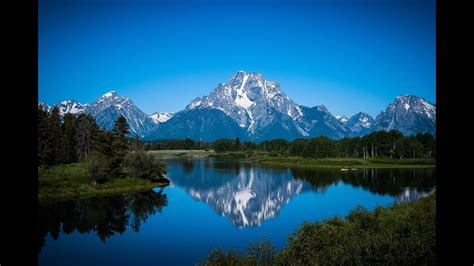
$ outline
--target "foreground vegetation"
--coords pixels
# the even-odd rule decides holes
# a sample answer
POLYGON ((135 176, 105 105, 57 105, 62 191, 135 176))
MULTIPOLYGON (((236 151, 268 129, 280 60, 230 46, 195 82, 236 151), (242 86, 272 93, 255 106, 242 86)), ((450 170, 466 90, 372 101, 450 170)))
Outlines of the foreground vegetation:
POLYGON ((146 191, 156 187, 166 185, 163 183, 154 183, 149 180, 129 177, 113 179, 107 182, 94 184, 91 180, 86 163, 72 163, 74 164, 59 165, 52 167, 40 167, 38 174, 38 197, 40 204, 45 204, 49 202, 55 202, 65 200, 90 197, 124 193, 146 191))
POLYGON ((59 109, 56 107, 50 112, 38 108, 38 194, 40 202, 118 193, 142 191, 163 184, 151 182, 156 181, 166 182, 162 175, 165 171, 165 165, 154 156, 145 152, 144 144, 137 138, 131 140, 129 126, 124 116, 118 117, 111 131, 99 127, 92 116, 84 114, 77 115, 67 114, 61 117, 59 113, 59 109))
POLYGON ((361 265, 429 265, 436 264, 436 197, 435 193, 416 202, 397 205, 387 208, 377 207, 372 213, 361 207, 354 208, 345 218, 335 217, 320 222, 303 224, 294 235, 290 235, 288 245, 278 252, 269 240, 251 244, 247 250, 240 252, 233 250, 228 251, 220 249, 213 250, 203 265, 361 265))

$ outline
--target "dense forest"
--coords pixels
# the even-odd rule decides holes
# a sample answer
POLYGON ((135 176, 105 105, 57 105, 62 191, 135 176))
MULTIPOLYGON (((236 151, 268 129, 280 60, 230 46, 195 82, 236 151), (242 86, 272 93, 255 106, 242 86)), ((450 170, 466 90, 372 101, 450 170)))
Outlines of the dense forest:
POLYGON ((151 155, 145 152, 144 146, 138 138, 130 139, 129 134, 129 126, 125 118, 121 116, 116 120, 114 128, 110 131, 100 128, 92 116, 84 114, 76 116, 66 113, 62 118, 56 106, 50 113, 38 107, 38 167, 47 168, 61 164, 84 163, 87 167, 88 172, 94 183, 102 183, 114 178, 120 178, 128 176, 136 178, 147 178, 158 175, 164 170, 164 166, 151 155))
POLYGON ((326 137, 322 136, 309 139, 297 139, 293 141, 288 141, 284 139, 277 139, 266 141, 259 143, 246 141, 242 143, 238 138, 234 139, 222 139, 211 142, 194 141, 190 139, 180 140, 164 140, 145 143, 146 150, 187 150, 196 149, 209 150, 213 149, 217 152, 242 151, 265 151, 275 155, 298 156, 315 158, 338 157, 347 157, 370 158, 374 157, 405 158, 435 158, 436 154, 436 142, 433 136, 428 133, 411 136, 405 136, 399 131, 391 130, 393 131, 378 131, 362 137, 345 138, 338 140, 332 140, 326 137))

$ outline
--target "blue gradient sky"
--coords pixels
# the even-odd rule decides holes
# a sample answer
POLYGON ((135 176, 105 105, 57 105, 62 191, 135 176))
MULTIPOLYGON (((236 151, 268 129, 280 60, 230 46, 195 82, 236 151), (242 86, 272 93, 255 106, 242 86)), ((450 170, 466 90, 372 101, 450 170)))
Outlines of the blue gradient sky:
POLYGON ((194 97, 208 94, 218 83, 227 81, 234 72, 241 70, 260 72, 267 78, 278 82, 285 93, 297 103, 309 106, 324 104, 334 114, 352 115, 362 110, 374 116, 399 94, 415 94, 435 103, 436 48, 435 43, 435 1, 397 0, 276 1, 256 2, 196 1, 192 2, 176 1, 51 0, 39 0, 39 31, 38 70, 39 100, 54 104, 66 99, 73 99, 87 104, 109 90, 115 90, 121 95, 129 97, 145 112, 182 110, 194 97))

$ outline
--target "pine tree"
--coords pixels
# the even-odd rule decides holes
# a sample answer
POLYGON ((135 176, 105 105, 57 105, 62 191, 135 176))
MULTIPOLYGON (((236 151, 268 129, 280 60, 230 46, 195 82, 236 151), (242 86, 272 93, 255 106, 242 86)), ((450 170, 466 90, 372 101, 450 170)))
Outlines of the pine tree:
POLYGON ((117 177, 123 173, 122 171, 124 159, 128 151, 129 147, 128 141, 127 137, 129 133, 129 126, 124 116, 119 116, 117 120, 115 121, 115 125, 112 131, 113 138, 112 145, 113 155, 110 162, 111 172, 111 176, 117 177))
POLYGON ((38 107, 38 122, 37 120, 38 126, 38 163, 39 165, 43 165, 47 164, 48 158, 49 157, 50 157, 51 152, 51 148, 48 142, 49 138, 49 119, 50 121, 49 113, 45 110, 41 109, 43 108, 38 107))
POLYGON ((239 138, 238 136, 235 140, 234 146, 234 150, 236 151, 240 151, 241 149, 241 143, 239 138))
POLYGON ((71 163, 77 161, 76 144, 75 138, 76 130, 76 119, 73 114, 67 113, 69 114, 64 115, 63 121, 64 120, 62 127, 63 127, 63 140, 65 152, 64 151, 65 156, 64 161, 66 163, 71 163))
POLYGON ((51 165, 55 165, 64 162, 64 151, 62 133, 61 123, 61 119, 58 107, 54 107, 52 110, 49 123, 49 128, 48 141, 51 148, 51 153, 48 162, 51 165))
POLYGON ((78 119, 78 123, 75 138, 77 146, 77 155, 79 160, 86 159, 88 154, 91 150, 92 146, 92 139, 94 127, 93 126, 92 118, 87 115, 81 114, 78 119))
POLYGON ((186 138, 184 141, 184 147, 187 151, 188 150, 192 149, 195 143, 194 142, 194 141, 189 138, 186 138))
POLYGON ((115 124, 113 130, 112 129, 113 134, 122 139, 125 140, 130 132, 128 122, 127 124, 126 118, 122 115, 120 115, 115 122, 115 124))

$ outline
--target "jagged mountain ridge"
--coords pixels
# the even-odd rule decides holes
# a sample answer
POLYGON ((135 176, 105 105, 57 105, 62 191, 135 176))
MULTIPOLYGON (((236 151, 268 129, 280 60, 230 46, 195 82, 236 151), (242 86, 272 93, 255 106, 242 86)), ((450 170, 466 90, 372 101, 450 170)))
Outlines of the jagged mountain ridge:
POLYGON ((130 128, 130 130, 133 135, 137 135, 142 138, 149 134, 155 130, 155 123, 151 118, 137 107, 135 105, 132 100, 126 97, 119 96, 114 90, 103 95, 89 105, 85 112, 88 113, 95 117, 98 124, 109 130, 113 128, 116 120, 121 114, 126 118, 130 128))
MULTIPOLYGON (((400 96, 374 119, 364 112, 360 112, 348 118, 342 115, 334 116, 324 105, 311 107, 295 104, 281 89, 279 84, 274 81, 266 80, 261 73, 238 71, 225 83, 220 83, 209 95, 195 98, 185 109, 176 113, 154 113, 150 115, 146 114, 133 104, 129 98, 120 96, 114 91, 106 93, 90 104, 82 104, 76 101, 64 101, 57 105, 60 110, 60 114, 71 113, 75 114, 86 113, 93 115, 99 125, 107 129, 111 129, 116 118, 120 115, 124 115, 129 123, 132 134, 148 140, 189 138, 197 140, 210 141, 221 138, 233 138, 238 137, 244 140, 260 141, 277 138, 283 138, 289 140, 321 136, 337 139, 345 137, 361 136, 377 130, 399 130, 406 135, 428 132, 434 135, 436 122, 436 106, 419 97, 411 95, 400 96)), ((52 107, 44 103, 39 103, 40 107, 50 111, 52 107)))
POLYGON ((186 108, 186 110, 199 109, 217 109, 223 112, 242 128, 245 129, 250 139, 259 139, 266 135, 268 127, 274 128, 279 127, 281 135, 287 137, 300 135, 298 125, 292 122, 303 115, 299 106, 281 91, 279 84, 273 81, 265 80, 262 74, 253 72, 249 73, 242 71, 238 71, 225 83, 220 84, 207 96, 195 98, 186 108))
POLYGON ((156 127, 156 123, 150 117, 135 106, 131 99, 120 96, 114 91, 110 91, 101 96, 91 103, 89 104, 82 104, 79 102, 72 100, 63 101, 54 106, 50 106, 45 103, 39 103, 40 108, 44 110, 51 111, 53 107, 57 107, 61 116, 65 115, 67 113, 78 115, 84 113, 94 116, 98 125, 108 130, 112 129, 117 118, 122 115, 126 118, 130 128, 131 135, 136 135, 142 138, 154 131, 156 127))
POLYGON ((373 131, 375 125, 375 121, 373 117, 372 117, 368 114, 363 112, 359 112, 348 119, 346 123, 345 122, 345 127, 351 131, 353 136, 361 136, 369 133, 373 131))
POLYGON ((422 132, 426 132, 435 135, 436 131, 436 105, 431 103, 420 97, 412 95, 403 95, 395 98, 395 101, 387 106, 388 107, 376 117, 375 122, 374 130, 391 130, 393 129, 398 130, 405 135, 413 135, 422 132))
MULTIPOLYGON (((225 83, 219 84, 209 95, 195 98, 183 111, 177 113, 194 111, 213 110, 220 110, 245 132, 245 138, 256 141, 280 138, 291 140, 302 137, 307 137, 323 135, 333 138, 340 138, 346 135, 347 131, 329 111, 323 106, 311 108, 296 104, 280 89, 280 85, 274 81, 266 80, 261 73, 238 71, 225 83)), ((176 116, 159 126, 161 130, 149 138, 162 139, 169 138, 167 131, 178 132, 183 126, 175 127, 180 116, 176 116)), ((237 136, 241 135, 241 130, 234 130, 237 136)))

